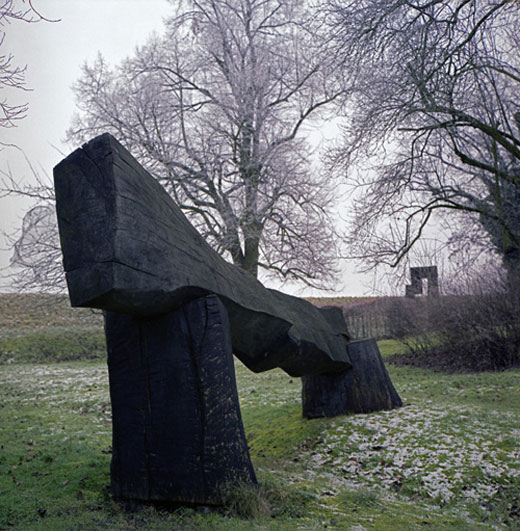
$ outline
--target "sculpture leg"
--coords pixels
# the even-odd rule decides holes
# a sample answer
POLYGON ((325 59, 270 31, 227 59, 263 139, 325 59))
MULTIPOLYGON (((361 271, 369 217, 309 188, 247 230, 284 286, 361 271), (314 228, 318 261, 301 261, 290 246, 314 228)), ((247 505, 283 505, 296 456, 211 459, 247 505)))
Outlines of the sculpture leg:
POLYGON ((349 413, 364 413, 382 410, 388 410, 403 405, 392 383, 382 360, 376 341, 372 339, 365 339, 351 342, 347 344, 348 353, 352 362, 352 369, 337 373, 329 373, 302 377, 302 393, 303 415, 306 418, 329 417, 349 413))
POLYGON ((113 494, 117 499, 185 504, 220 504, 219 491, 223 484, 241 482, 257 483, 250 459, 242 423, 237 393, 227 314, 219 299, 213 295, 198 299, 173 312, 148 318, 138 318, 123 314, 108 312, 105 320, 111 397, 113 416, 113 451, 111 467, 111 481, 113 494))

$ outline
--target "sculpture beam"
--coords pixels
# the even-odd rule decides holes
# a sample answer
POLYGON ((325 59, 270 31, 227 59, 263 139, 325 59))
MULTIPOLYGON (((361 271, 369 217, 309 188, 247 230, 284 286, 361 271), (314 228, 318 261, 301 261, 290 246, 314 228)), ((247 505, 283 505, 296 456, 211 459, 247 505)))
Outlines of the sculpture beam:
POLYGON ((54 168, 57 214, 67 282, 72 305, 92 307, 143 317, 170 312, 195 299, 211 294, 217 295, 222 301, 229 315, 233 351, 247 367, 256 372, 279 367, 294 376, 342 371, 351 367, 346 345, 349 335, 341 310, 323 311, 301 299, 267 289, 253 276, 221 258, 205 241, 185 217, 167 193, 115 138, 108 134, 102 134, 76 150, 54 168))

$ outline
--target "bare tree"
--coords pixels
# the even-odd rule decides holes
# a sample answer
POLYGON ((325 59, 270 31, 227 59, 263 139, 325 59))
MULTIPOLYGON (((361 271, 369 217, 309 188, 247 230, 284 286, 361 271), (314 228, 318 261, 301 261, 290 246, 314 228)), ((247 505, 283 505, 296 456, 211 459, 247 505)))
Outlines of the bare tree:
MULTIPOLYGON (((20 231, 5 235, 13 253, 10 264, 17 267, 17 272, 12 272, 7 274, 10 285, 21 290, 38 285, 43 291, 60 291, 64 284, 55 217, 52 206, 53 198, 52 188, 41 179, 28 160, 27 165, 36 180, 32 185, 24 186, 19 178, 15 179, 9 169, 0 168, 0 198, 17 195, 33 198, 37 204, 24 216, 23 225, 20 231)), ((0 0, 0 90, 28 91, 25 80, 26 66, 16 65, 12 53, 2 51, 6 43, 7 28, 19 22, 36 23, 41 21, 57 22, 46 17, 36 9, 31 0, 0 0)), ((24 118, 28 110, 27 103, 17 104, 12 102, 6 98, 0 99, 0 128, 8 129, 16 126, 18 121, 24 118)), ((1 148, 18 147, 8 141, 0 139, 1 148)))
POLYGON ((10 266, 3 276, 11 288, 19 292, 31 291, 36 288, 41 292, 48 293, 61 293, 65 288, 65 282, 55 208, 55 195, 50 179, 42 177, 29 161, 26 161, 32 176, 32 182, 24 185, 8 170, 0 170, 0 199, 17 195, 33 200, 33 206, 25 213, 21 227, 11 233, 4 234, 8 246, 12 251, 10 266))
MULTIPOLYGON (((460 226, 448 212, 460 213, 474 227, 479 238, 484 234, 487 242, 510 270, 520 270, 520 222, 517 205, 520 192, 520 136, 519 132, 520 46, 520 3, 509 0, 368 0, 344 1, 328 0, 329 18, 334 36, 330 44, 336 54, 341 55, 346 67, 356 71, 356 93, 348 108, 353 119, 345 126, 345 143, 334 155, 334 164, 350 166, 351 183, 359 187, 350 244, 371 265, 386 263, 396 266, 417 243, 432 220, 460 226), (356 163, 364 169, 355 174, 356 163)), ((459 235, 452 233, 451 242, 467 241, 468 232, 459 235)))
MULTIPOLYGON (((10 89, 27 90, 25 82, 25 77, 26 67, 19 66, 15 64, 13 55, 9 53, 3 53, 2 47, 5 45, 5 40, 7 27, 15 21, 21 21, 29 23, 35 23, 43 20, 50 21, 38 12, 34 7, 31 0, 0 0, 0 89, 10 89)), ((23 118, 26 114, 28 107, 26 103, 18 104, 9 103, 5 98, 0 100, 0 127, 7 128, 15 126, 17 121, 23 118)), ((0 142, 0 145, 5 145, 5 142, 0 142)))
POLYGON ((218 250, 239 266, 257 276, 258 267, 286 278, 300 279, 312 285, 332 279, 335 262, 335 244, 328 213, 332 197, 330 176, 311 170, 311 149, 304 139, 304 126, 313 119, 325 119, 343 90, 333 77, 333 64, 320 47, 321 29, 316 12, 298 0, 187 0, 179 3, 176 15, 167 21, 165 35, 153 37, 130 58, 115 68, 109 68, 101 56, 94 64, 84 66, 82 76, 75 87, 79 113, 68 133, 69 140, 79 142, 104 131, 112 132, 165 187, 199 230, 218 250))

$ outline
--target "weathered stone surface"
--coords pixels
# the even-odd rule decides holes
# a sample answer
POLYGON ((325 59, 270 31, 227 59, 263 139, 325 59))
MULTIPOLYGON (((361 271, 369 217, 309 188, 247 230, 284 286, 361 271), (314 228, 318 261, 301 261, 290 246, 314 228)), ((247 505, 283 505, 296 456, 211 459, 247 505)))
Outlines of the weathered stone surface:
POLYGON ((348 349, 353 368, 340 373, 332 373, 306 376, 302 377, 302 394, 303 416, 307 418, 328 417, 351 413, 365 413, 382 410, 387 410, 402 406, 402 402, 391 381, 374 339, 366 339, 348 343, 348 349))
POLYGON ((111 467, 112 493, 118 499, 186 504, 220 504, 220 487, 226 483, 257 483, 250 460, 240 413, 226 310, 215 295, 189 302, 178 310, 158 316, 138 317, 110 312, 106 313, 106 330, 111 399, 113 414, 113 451, 111 467))
POLYGON ((94 139, 59 163, 54 170, 58 221, 69 292, 73 306, 89 306, 141 316, 149 316, 171 311, 196 298, 212 293, 220 297, 229 314, 233 351, 253 371, 264 371, 278 366, 293 376, 343 370, 351 366, 345 345, 349 335, 343 319, 327 319, 327 311, 321 311, 308 302, 265 288, 248 273, 226 262, 204 241, 164 190, 111 135, 105 134, 94 139))

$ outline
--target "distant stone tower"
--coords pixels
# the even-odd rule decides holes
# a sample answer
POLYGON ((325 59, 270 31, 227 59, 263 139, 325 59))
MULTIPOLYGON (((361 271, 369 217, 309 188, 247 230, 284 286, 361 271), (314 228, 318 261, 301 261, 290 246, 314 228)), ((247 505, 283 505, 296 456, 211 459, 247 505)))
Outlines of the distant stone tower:
POLYGON ((424 267, 411 267, 410 270, 411 284, 406 286, 406 291, 405 293, 406 297, 414 298, 414 296, 423 294, 423 279, 428 280, 428 287, 427 296, 437 297, 439 294, 437 266, 428 266, 424 267))

